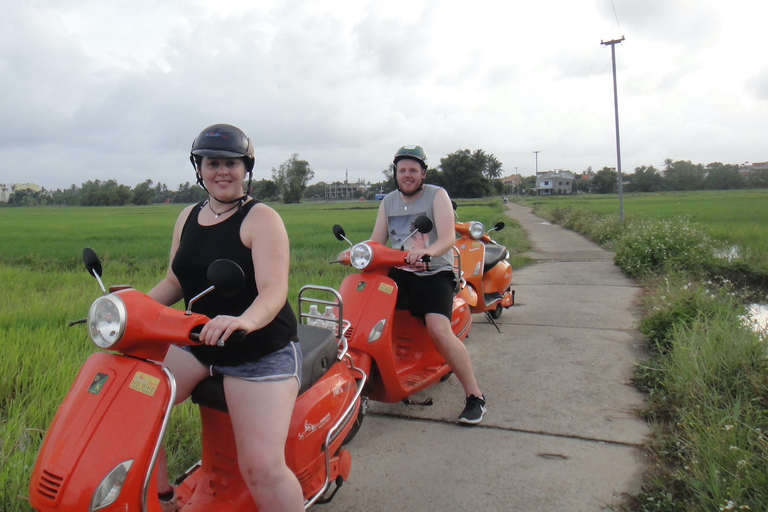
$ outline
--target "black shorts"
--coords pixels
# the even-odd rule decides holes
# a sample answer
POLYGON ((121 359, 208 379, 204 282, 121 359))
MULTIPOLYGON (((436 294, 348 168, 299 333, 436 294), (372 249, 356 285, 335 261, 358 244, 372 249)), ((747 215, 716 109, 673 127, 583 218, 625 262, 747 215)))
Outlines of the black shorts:
POLYGON ((422 317, 429 313, 438 313, 450 319, 452 315, 453 300, 455 287, 455 274, 449 270, 443 271, 433 275, 421 276, 409 271, 393 268, 387 274, 398 284, 398 308, 407 309, 415 316, 422 317))

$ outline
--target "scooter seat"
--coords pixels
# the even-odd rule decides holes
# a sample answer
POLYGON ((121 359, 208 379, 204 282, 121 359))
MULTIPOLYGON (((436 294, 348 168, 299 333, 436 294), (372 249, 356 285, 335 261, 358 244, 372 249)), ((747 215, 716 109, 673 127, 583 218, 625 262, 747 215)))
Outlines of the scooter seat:
POLYGON ((497 245, 492 245, 490 244, 485 246, 484 273, 487 272, 491 269, 497 264, 505 259, 507 254, 507 249, 505 246, 497 245))
MULTIPOLYGON (((303 393, 324 376, 336 360, 338 350, 336 338, 331 330, 313 326, 298 324, 299 339, 303 358, 301 373, 301 384, 299 395, 303 393)), ((223 375, 216 375, 205 379, 198 384, 193 391, 191 397, 193 402, 201 406, 207 407, 224 412, 228 412, 223 385, 223 375)))

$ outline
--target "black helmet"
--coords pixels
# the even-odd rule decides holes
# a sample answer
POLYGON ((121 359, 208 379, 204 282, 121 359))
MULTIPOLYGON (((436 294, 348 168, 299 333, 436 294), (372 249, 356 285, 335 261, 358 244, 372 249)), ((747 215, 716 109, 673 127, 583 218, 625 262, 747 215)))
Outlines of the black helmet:
POLYGON ((190 154, 190 159, 197 170, 196 160, 199 164, 199 157, 222 158, 243 158, 247 172, 251 173, 255 163, 254 149, 250 140, 244 132, 237 127, 227 124, 215 124, 202 131, 193 142, 190 154))
POLYGON ((396 166, 399 161, 405 159, 411 159, 419 162, 423 169, 427 170, 427 154, 421 146, 415 145, 411 145, 407 146, 403 146, 396 152, 393 163, 396 166))

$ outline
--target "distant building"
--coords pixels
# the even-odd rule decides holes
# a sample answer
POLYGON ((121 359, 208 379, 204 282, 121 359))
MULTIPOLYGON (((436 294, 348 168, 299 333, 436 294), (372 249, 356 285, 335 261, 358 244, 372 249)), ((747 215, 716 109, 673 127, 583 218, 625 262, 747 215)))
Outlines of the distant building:
POLYGON ((536 173, 536 190, 538 195, 568 195, 573 193, 574 174, 566 170, 554 170, 536 173))
POLYGON ((347 171, 344 183, 337 182, 326 184, 325 193, 325 198, 329 199, 350 198, 357 197, 366 192, 369 187, 362 179, 359 180, 355 183, 348 183, 348 173, 347 171))
POLYGON ((523 180, 521 174, 516 174, 508 177, 502 178, 501 181, 504 186, 514 187, 522 185, 523 180))
POLYGON ((8 203, 10 199, 10 196, 13 192, 26 190, 30 190, 34 192, 44 192, 45 190, 41 187, 33 183, 21 183, 17 184, 0 184, 0 203, 8 203))
POLYGON ((33 183, 20 183, 12 185, 12 189, 15 193, 17 191, 30 190, 34 192, 42 192, 43 188, 33 183))

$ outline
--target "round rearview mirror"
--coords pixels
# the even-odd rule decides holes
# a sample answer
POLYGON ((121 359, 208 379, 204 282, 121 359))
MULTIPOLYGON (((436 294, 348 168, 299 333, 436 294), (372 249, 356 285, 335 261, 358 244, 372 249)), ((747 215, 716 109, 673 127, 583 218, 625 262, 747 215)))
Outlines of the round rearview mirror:
POLYGON ((243 270, 238 264, 231 260, 225 259, 218 259, 209 266, 207 273, 208 282, 223 296, 232 296, 237 294, 243 289, 245 282, 245 278, 243 270))
POLYGON ((426 233, 430 232, 433 228, 433 223, 427 216, 421 216, 415 219, 414 226, 420 233, 426 233))
POLYGON ((83 251, 83 261, 88 272, 90 274, 93 276, 94 274, 100 277, 102 276, 102 266, 99 258, 93 249, 86 247, 83 251))

